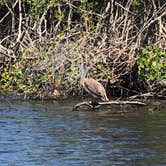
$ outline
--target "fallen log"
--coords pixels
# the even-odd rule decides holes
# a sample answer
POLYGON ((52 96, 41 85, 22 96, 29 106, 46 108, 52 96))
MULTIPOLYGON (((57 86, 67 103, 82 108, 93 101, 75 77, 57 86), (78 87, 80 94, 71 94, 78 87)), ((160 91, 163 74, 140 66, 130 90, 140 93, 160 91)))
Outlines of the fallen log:
POLYGON ((78 109, 79 108, 83 106, 87 106, 91 109, 96 110, 94 109, 98 108, 103 105, 133 105, 144 106, 148 105, 146 103, 138 101, 115 101, 101 102, 95 102, 95 103, 90 101, 88 102, 82 102, 77 104, 73 107, 73 111, 77 111, 78 109))

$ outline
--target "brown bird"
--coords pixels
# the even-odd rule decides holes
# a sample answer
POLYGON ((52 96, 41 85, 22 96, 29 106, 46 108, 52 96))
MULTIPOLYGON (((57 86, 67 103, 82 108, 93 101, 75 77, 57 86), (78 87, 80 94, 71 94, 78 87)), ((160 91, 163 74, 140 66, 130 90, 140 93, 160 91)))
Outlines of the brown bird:
POLYGON ((105 89, 102 84, 95 80, 96 79, 90 78, 86 78, 86 75, 88 71, 91 67, 92 66, 88 63, 83 63, 82 66, 81 81, 81 83, 83 87, 89 94, 97 99, 104 101, 109 101, 108 97, 107 97, 105 89))

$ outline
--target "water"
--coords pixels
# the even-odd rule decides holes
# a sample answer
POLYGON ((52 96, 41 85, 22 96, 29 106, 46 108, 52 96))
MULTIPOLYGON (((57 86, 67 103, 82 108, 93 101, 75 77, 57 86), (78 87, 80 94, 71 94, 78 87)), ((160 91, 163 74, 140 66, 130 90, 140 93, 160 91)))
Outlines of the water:
POLYGON ((162 166, 166 165, 166 108, 162 108, 160 111, 147 107, 121 107, 102 109, 95 112, 85 111, 71 111, 72 105, 77 102, 73 100, 65 100, 62 102, 54 101, 33 101, 29 102, 21 101, 1 101, 0 106, 0 166, 68 166, 70 165, 75 166, 121 166, 140 165, 144 166, 148 165, 155 166, 162 166), (131 111, 121 111, 126 109, 131 111))

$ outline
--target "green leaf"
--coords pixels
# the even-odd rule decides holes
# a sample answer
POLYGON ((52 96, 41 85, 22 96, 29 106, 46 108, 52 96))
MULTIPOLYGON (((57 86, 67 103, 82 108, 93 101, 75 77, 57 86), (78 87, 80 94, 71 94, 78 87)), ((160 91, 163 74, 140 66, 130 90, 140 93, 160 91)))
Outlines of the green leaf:
POLYGON ((71 69, 71 71, 75 72, 78 71, 78 66, 72 66, 71 69))

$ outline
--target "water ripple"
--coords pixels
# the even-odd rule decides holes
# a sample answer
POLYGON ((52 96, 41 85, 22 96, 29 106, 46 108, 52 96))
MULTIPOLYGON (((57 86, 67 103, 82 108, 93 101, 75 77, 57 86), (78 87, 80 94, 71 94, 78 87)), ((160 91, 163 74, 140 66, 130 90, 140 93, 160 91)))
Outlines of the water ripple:
POLYGON ((49 100, 49 103, 35 102, 15 102, 9 106, 8 104, 2 103, 0 105, 0 148, 0 161, 1 165, 6 166, 10 165, 19 166, 23 165, 28 166, 45 165, 50 166, 54 165, 59 166, 66 166, 70 165, 75 166, 89 166, 93 165, 97 166, 118 165, 116 166, 131 165, 164 165, 166 162, 166 134, 165 130, 166 124, 166 112, 158 112, 156 116, 146 113, 146 109, 133 114, 127 114, 126 116, 118 114, 117 115, 106 112, 75 112, 69 111, 70 107, 64 106, 62 107, 60 103, 55 103, 51 105, 49 100))

